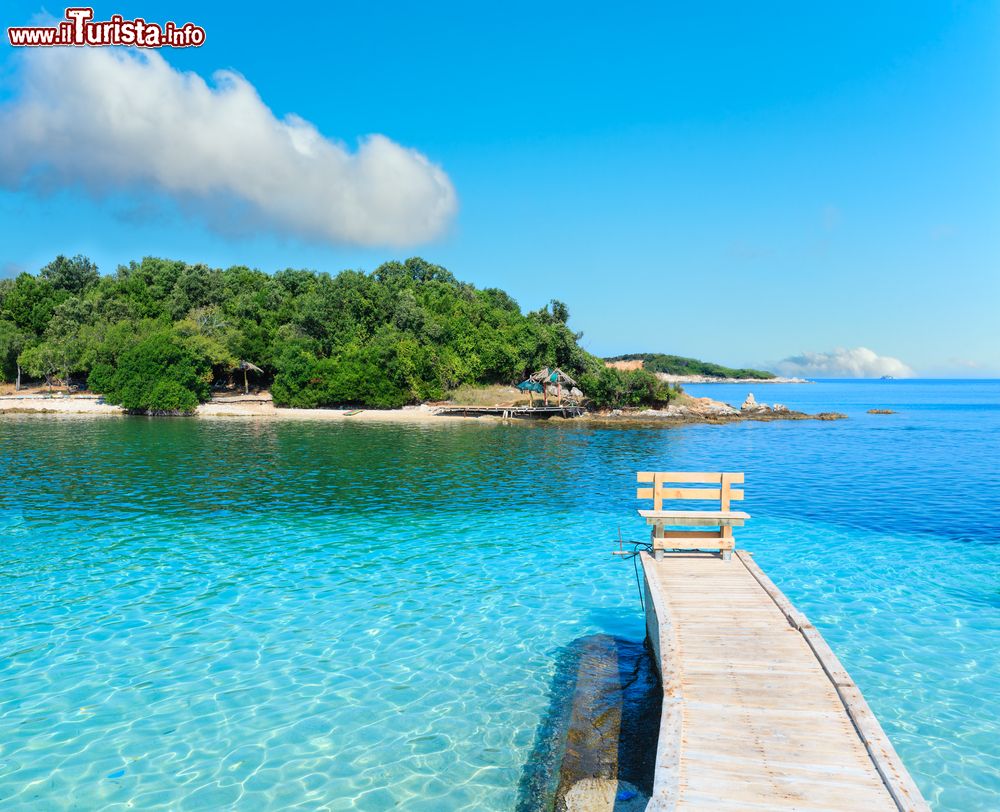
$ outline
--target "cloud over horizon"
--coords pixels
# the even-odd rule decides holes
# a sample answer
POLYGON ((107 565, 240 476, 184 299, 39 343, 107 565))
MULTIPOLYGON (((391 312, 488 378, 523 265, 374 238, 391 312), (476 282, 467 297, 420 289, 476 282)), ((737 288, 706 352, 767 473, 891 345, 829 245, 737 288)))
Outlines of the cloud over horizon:
POLYGON ((831 352, 808 352, 786 358, 775 365, 774 370, 784 376, 866 378, 889 376, 902 378, 914 376, 914 370, 899 359, 887 356, 881 356, 864 346, 851 349, 839 348, 831 352))
POLYGON ((355 151, 321 134, 313 124, 293 114, 278 120, 246 79, 233 71, 216 71, 211 85, 196 73, 176 70, 156 52, 138 52, 117 48, 52 48, 20 53, 17 94, 0 108, 0 186, 44 192, 68 186, 81 186, 97 198, 119 192, 158 192, 203 215, 212 229, 229 233, 261 228, 277 233, 342 244, 403 246, 423 242, 443 234, 457 211, 457 195, 446 173, 422 154, 378 134, 362 137, 355 151))

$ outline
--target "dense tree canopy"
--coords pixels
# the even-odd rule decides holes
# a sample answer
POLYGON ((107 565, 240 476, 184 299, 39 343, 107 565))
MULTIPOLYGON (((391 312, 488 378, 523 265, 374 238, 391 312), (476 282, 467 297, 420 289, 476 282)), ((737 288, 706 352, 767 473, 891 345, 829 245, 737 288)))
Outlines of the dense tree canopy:
POLYGON ((383 264, 371 274, 347 270, 337 275, 290 269, 269 274, 239 265, 223 270, 151 257, 118 268, 116 274, 102 277, 87 257, 58 257, 39 272, 0 282, 0 374, 11 381, 20 367, 30 377, 77 381, 134 411, 191 410, 209 395, 211 383, 226 378, 242 359, 264 369, 262 383, 270 385, 276 404, 309 407, 344 404, 386 408, 441 397, 463 384, 516 383, 532 371, 546 365, 562 367, 576 376, 592 375, 600 405, 628 405, 614 394, 626 390, 625 400, 666 400, 670 394, 651 377, 627 381, 616 371, 602 372, 603 364, 578 346, 579 336, 568 327, 569 311, 561 301, 525 315, 508 293, 464 284, 443 268, 417 258, 383 264))

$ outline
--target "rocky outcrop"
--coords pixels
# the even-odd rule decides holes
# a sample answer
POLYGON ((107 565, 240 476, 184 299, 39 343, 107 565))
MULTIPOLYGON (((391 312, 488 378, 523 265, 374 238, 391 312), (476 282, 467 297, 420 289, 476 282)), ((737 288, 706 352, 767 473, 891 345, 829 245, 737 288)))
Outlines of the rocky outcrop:
POLYGON ((680 419, 696 419, 729 417, 739 415, 739 411, 725 403, 708 398, 688 398, 678 403, 672 403, 663 409, 655 410, 646 410, 642 414, 654 417, 662 417, 680 419))
POLYGON ((769 413, 778 414, 790 414, 791 410, 786 405, 775 403, 772 407, 764 403, 757 402, 753 393, 749 393, 740 408, 740 412, 746 414, 765 414, 769 413))
POLYGON ((830 412, 810 414, 792 410, 782 404, 769 405, 757 402, 751 392, 739 409, 723 402, 708 398, 696 398, 685 395, 661 409, 617 409, 605 414, 592 413, 587 416, 591 420, 614 419, 650 421, 659 420, 672 423, 727 423, 743 421, 799 420, 808 419, 831 420, 844 419, 846 415, 830 412))
POLYGON ((738 411, 733 407, 723 402, 704 397, 705 398, 689 398, 688 405, 692 412, 697 414, 714 416, 738 414, 738 411))

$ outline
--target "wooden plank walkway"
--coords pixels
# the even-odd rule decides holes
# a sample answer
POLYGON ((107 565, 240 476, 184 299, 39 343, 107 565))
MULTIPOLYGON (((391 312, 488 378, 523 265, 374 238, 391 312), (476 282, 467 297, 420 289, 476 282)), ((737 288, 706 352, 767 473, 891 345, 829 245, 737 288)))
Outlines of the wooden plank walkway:
POLYGON ((647 812, 679 810, 845 810, 863 812, 886 810, 930 810, 860 693, 822 637, 790 603, 743 550, 728 562, 708 553, 673 554, 660 561, 642 553, 646 585, 647 630, 660 665, 664 696, 653 797, 647 812))
POLYGON ((583 407, 574 405, 564 404, 551 406, 471 406, 453 405, 439 406, 435 408, 435 414, 454 416, 498 416, 504 419, 523 418, 543 419, 557 415, 566 418, 578 417, 584 413, 583 407))

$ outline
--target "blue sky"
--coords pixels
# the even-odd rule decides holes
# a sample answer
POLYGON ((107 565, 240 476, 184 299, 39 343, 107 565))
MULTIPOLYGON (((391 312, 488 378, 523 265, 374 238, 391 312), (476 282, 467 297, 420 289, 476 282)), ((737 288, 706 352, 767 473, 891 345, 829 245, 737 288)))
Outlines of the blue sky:
MULTIPOLYGON (((773 365, 791 356, 832 369, 859 346, 902 361, 918 374, 979 377, 1000 375, 1000 5, 994 3, 752 4, 528 4, 297 3, 286 16, 249 15, 242 4, 149 1, 96 5, 95 16, 198 23, 208 32, 203 48, 158 51, 174 71, 194 71, 210 84, 217 69, 237 71, 279 121, 294 113, 352 152, 373 132, 421 156, 443 172, 442 186, 421 176, 409 210, 382 216, 383 197, 374 195, 364 223, 348 229, 339 214, 311 229, 296 224, 335 201, 336 188, 304 194, 264 217, 251 213, 234 229, 234 202, 208 194, 191 206, 184 192, 137 182, 127 171, 105 182, 67 167, 45 174, 21 163, 52 161, 52 149, 79 136, 82 153, 99 148, 101 120, 49 127, 47 153, 25 134, 0 148, 0 188, 0 276, 38 268, 58 253, 90 255, 105 270, 151 254, 226 266, 372 269, 383 260, 419 254, 477 285, 504 287, 528 310, 556 297, 565 301, 588 349, 600 355, 657 350, 739 365, 773 365), (432 198, 441 210, 429 226, 413 210, 432 198)), ((25 84, 38 53, 22 53, 0 46, 0 116, 17 114, 27 94, 48 92, 25 84)), ((22 25, 44 10, 61 19, 64 7, 6 1, 0 23, 22 25)), ((261 157, 249 175, 271 166, 266 142, 231 152, 261 157)), ((275 155, 273 165, 290 174, 298 164, 275 155)), ((179 128, 188 114, 181 95, 174 116, 179 128)), ((222 126, 219 139, 243 137, 222 126)), ((103 82, 94 94, 116 92, 103 82)), ((125 119, 129 106, 112 107, 125 119)))

